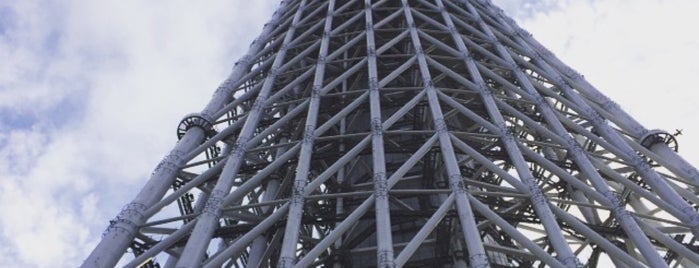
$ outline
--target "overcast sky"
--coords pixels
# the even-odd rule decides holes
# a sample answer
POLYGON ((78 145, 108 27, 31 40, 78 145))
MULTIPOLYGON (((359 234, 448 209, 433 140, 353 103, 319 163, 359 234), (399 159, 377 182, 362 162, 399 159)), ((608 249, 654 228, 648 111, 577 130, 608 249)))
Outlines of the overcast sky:
MULTIPOLYGON (((99 239, 108 222, 144 183, 156 164, 176 142, 176 125, 184 115, 201 110, 219 83, 226 77, 234 62, 241 56, 277 6, 277 1, 223 0, 196 1, 180 0, 105 0, 89 1, 67 0, 0 1, 0 212, 0 267, 72 267, 79 265, 99 239)), ((695 82, 699 68, 699 18, 693 15, 699 10, 699 0, 495 0, 526 29, 556 54, 629 112, 648 128, 683 129, 685 134, 679 137, 680 151, 690 162, 699 163, 699 155, 696 151, 699 134, 696 118, 699 89, 695 82)))

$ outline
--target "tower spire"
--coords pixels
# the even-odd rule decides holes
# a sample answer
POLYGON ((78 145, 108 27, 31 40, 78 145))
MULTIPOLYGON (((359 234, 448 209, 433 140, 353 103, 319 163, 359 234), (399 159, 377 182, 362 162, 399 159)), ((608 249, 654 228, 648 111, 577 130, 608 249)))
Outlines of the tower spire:
POLYGON ((128 267, 303 267, 318 266, 349 267, 379 266, 500 267, 536 266, 571 267, 699 265, 699 213, 699 171, 677 154, 677 140, 667 132, 645 128, 518 26, 488 0, 285 0, 202 112, 186 116, 176 130, 180 140, 155 169, 147 184, 110 224, 102 240, 82 266, 87 267, 112 267, 120 261, 128 267))

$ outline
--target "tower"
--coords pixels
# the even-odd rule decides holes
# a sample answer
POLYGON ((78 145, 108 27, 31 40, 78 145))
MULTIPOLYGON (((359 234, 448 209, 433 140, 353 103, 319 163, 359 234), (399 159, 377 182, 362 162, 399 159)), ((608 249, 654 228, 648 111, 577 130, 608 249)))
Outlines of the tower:
POLYGON ((229 266, 252 267, 331 266, 335 267, 412 266, 444 267, 533 266, 574 267, 604 263, 631 266, 699 265, 698 171, 676 154, 677 140, 666 132, 644 128, 512 22, 487 0, 284 0, 261 34, 201 112, 186 116, 177 128, 178 143, 156 168, 141 192, 110 223, 102 240, 83 265, 87 267, 109 267, 120 261, 128 266, 164 267, 229 266))

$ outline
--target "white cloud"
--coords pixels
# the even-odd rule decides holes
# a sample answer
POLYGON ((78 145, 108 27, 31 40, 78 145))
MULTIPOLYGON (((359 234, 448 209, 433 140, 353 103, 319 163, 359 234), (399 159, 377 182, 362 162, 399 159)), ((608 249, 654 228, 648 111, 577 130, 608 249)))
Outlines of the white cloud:
MULTIPOLYGON (((96 243, 107 223, 135 193, 147 178, 155 164, 175 142, 175 127, 183 115, 200 110, 270 16, 278 1, 213 0, 204 2, 115 0, 79 1, 36 0, 0 2, 0 115, 0 211, 0 267, 60 267, 78 265, 96 243)), ((680 137, 680 148, 697 148, 692 139, 699 130, 691 121, 699 97, 693 87, 694 71, 699 70, 699 46, 692 27, 699 24, 691 12, 699 9, 699 3, 693 0, 581 1, 499 0, 507 12, 566 62, 582 73, 602 91, 618 102, 649 128, 685 128, 685 136, 680 137)), ((686 149, 681 151, 695 164, 699 156, 686 149)))
POLYGON ((0 66, 0 146, 0 208, 7 214, 0 219, 0 267, 66 267, 79 265, 95 244, 108 222, 133 195, 147 178, 155 164, 176 141, 175 130, 178 122, 186 114, 201 110, 217 86, 260 30, 277 4, 273 1, 220 0, 197 3, 186 1, 54 1, 0 2, 0 57, 4 62, 0 66), (259 15, 238 19, 248 12, 259 15))
POLYGON ((699 126, 692 120, 699 111, 695 104, 699 102, 699 91, 695 90, 694 78, 699 67, 699 43, 697 39, 695 26, 699 24, 699 19, 694 14, 699 8, 699 2, 687 0, 642 0, 630 1, 617 0, 613 1, 567 1, 558 8, 518 19, 521 26, 534 34, 534 36, 570 66, 582 73, 596 87, 618 103, 630 114, 649 129, 661 128, 673 133, 675 129, 684 129, 684 136, 679 136, 680 153, 692 163, 699 163, 699 153, 694 152, 699 145, 699 141, 691 138, 699 136, 699 126))

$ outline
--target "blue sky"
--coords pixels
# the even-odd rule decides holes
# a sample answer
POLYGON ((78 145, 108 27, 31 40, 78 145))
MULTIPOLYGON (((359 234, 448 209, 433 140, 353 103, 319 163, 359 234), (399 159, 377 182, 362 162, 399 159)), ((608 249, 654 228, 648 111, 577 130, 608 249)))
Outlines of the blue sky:
MULTIPOLYGON (((107 223, 143 184, 157 162, 176 141, 175 128, 184 115, 201 110, 215 89, 261 29, 277 5, 277 1, 213 0, 203 3, 181 0, 164 1, 110 0, 89 1, 12 0, 0 2, 0 181, 0 208, 4 216, 0 218, 0 267, 61 267, 78 265, 98 240, 107 223)), ((690 162, 699 163, 698 143, 699 129, 694 119, 699 99, 695 78, 699 65, 699 38, 694 27, 699 21, 692 13, 699 11, 699 2, 694 0, 618 0, 596 1, 550 0, 494 0, 545 45, 633 115, 648 128, 684 129, 685 134, 679 138, 681 152, 690 162)))

